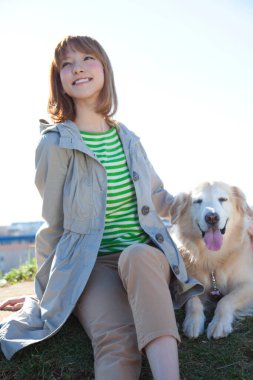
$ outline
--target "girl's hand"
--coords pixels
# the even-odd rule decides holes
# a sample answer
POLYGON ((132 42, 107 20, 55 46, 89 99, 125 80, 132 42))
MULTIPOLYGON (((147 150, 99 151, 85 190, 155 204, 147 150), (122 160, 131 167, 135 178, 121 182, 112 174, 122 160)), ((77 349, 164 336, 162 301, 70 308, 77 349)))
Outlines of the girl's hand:
POLYGON ((25 300, 25 296, 21 296, 23 297, 13 298, 11 298, 7 300, 3 301, 5 302, 0 303, 0 310, 11 311, 16 311, 20 310, 23 306, 25 300))

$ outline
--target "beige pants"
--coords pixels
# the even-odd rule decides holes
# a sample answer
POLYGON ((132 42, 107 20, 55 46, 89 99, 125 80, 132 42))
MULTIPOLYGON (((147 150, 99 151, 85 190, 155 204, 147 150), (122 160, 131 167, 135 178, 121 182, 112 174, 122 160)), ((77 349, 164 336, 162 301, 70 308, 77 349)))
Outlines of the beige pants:
POLYGON ((91 340, 94 352, 95 380, 132 380, 139 379, 141 364, 141 352, 146 345, 157 337, 169 335, 180 341, 168 284, 170 279, 170 269, 166 258, 162 252, 156 248, 145 244, 139 244, 128 247, 121 253, 99 256, 86 287, 75 308, 75 314, 84 328, 91 340))

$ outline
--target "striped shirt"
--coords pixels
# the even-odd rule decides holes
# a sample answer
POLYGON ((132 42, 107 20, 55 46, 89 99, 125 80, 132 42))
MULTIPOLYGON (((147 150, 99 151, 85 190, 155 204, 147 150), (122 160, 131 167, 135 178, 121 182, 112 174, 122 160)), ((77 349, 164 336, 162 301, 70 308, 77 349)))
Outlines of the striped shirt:
POLYGON ((86 144, 96 155, 106 170, 107 176, 107 194, 106 205, 105 226, 102 240, 98 255, 113 253, 121 251, 130 245, 137 243, 148 243, 150 239, 140 226, 137 210, 137 203, 134 185, 130 175, 122 145, 115 126, 106 132, 100 133, 86 132, 80 131, 82 138, 86 144))

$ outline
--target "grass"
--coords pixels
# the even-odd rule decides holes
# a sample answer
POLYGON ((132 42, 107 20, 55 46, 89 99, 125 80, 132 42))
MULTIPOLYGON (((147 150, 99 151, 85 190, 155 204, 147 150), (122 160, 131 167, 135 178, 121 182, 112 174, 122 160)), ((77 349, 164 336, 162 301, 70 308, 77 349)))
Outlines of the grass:
MULTIPOLYGON (((211 380, 215 379, 222 380, 253 380, 253 317, 235 323, 235 330, 230 336, 224 339, 216 340, 208 340, 204 335, 196 340, 189 340, 183 337, 183 343, 179 349, 182 379, 189 380, 211 380)), ((182 324, 182 311, 179 318, 182 324)))
MULTIPOLYGON (((94 379, 93 366, 93 357, 91 345, 84 331, 76 319, 72 315, 60 332, 50 339, 27 348, 17 353, 11 361, 7 361, 0 352, 0 380, 78 380, 82 379, 89 380, 94 379)), ((205 335, 196 340, 188 340, 182 336, 182 343, 179 347, 180 371, 182 380, 253 380, 253 317, 235 323, 235 331, 227 338, 216 341, 207 339, 205 335)), ((4 277, 9 283, 13 283, 34 278, 36 267, 35 259, 30 259, 27 263, 7 273, 4 277)), ((140 380, 151 380, 152 376, 147 360, 143 358, 142 370, 140 380)), ((182 326, 184 315, 183 310, 175 312, 180 326, 182 326)))
MULTIPOLYGON (((81 379, 90 380, 94 379, 93 366, 93 357, 90 343, 82 328, 75 318, 71 316, 68 321, 58 334, 48 340, 29 347, 17 353, 11 361, 6 361, 1 353, 0 356, 0 380, 77 380, 81 379)), ((183 338, 182 343, 179 348, 179 352, 181 375, 181 380, 239 380, 253 380, 253 318, 248 318, 243 321, 237 322, 235 326, 235 331, 227 338, 216 341, 207 339, 204 335, 200 338, 193 341, 183 338)), ((151 380, 152 376, 146 359, 144 358, 140 380, 151 380)), ((182 324, 183 316, 183 311, 176 312, 179 323, 182 324)))

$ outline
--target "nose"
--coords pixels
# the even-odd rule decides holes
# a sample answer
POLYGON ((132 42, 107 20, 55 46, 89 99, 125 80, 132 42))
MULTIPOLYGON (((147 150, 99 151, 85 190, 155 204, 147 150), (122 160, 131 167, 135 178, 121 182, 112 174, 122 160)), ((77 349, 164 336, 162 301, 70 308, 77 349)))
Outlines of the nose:
POLYGON ((76 75, 77 74, 84 71, 84 69, 81 63, 80 62, 76 62, 73 66, 73 71, 76 75))
POLYGON ((215 212, 209 212, 205 215, 205 219, 206 223, 212 226, 213 226, 218 223, 220 219, 219 215, 215 212))

